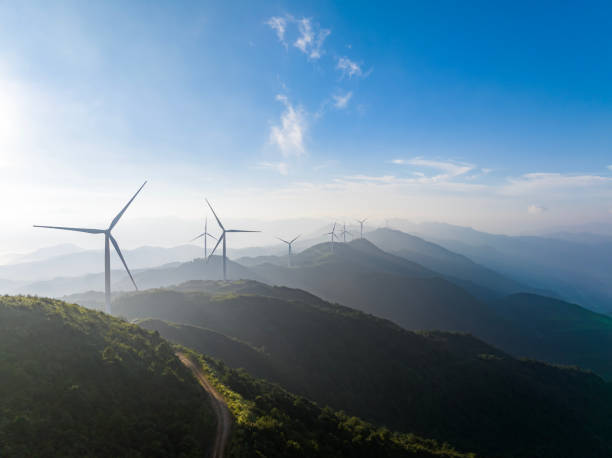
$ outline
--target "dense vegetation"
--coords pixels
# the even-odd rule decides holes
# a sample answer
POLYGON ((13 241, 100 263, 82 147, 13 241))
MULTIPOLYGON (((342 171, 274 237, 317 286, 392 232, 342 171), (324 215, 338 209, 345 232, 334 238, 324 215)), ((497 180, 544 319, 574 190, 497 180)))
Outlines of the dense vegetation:
POLYGON ((462 276, 474 275, 471 284, 428 271, 411 261, 382 251, 367 240, 358 240, 345 244, 338 244, 332 255, 327 244, 318 245, 294 256, 292 269, 270 263, 251 268, 270 283, 305 289, 323 297, 391 320, 409 330, 433 329, 471 333, 515 356, 540 359, 548 362, 573 365, 589 369, 608 379, 612 379, 612 318, 562 301, 531 294, 516 294, 507 298, 502 294, 477 285, 478 281, 488 287, 497 285, 502 291, 508 290, 512 284, 475 265, 464 258, 457 259, 439 248, 415 245, 411 237, 397 231, 383 231, 379 234, 394 236, 386 245, 395 249, 405 246, 411 248, 410 259, 421 259, 427 255, 434 258, 429 264, 451 273, 463 265, 466 270, 462 276))
POLYGON ((172 346, 158 335, 106 315, 51 299, 0 296, 0 457, 102 457, 119 456, 142 457, 203 456, 210 445, 210 439, 214 433, 215 421, 207 396, 189 372, 176 358, 172 346))
POLYGON ((224 397, 236 421, 228 454, 230 458, 268 457, 297 458, 320 458, 413 457, 447 458, 468 456, 455 451, 447 445, 420 438, 410 434, 399 434, 383 428, 377 428, 359 419, 327 408, 323 409, 312 402, 288 392, 278 386, 262 380, 254 379, 246 371, 231 369, 221 362, 190 352, 191 357, 199 362, 209 379, 224 397))
POLYGON ((123 296, 115 303, 116 312, 131 318, 151 318, 179 323, 171 325, 146 320, 143 325, 159 331, 173 341, 185 344, 216 357, 225 358, 235 367, 244 367, 300 395, 375 423, 453 444, 460 450, 473 451, 486 456, 525 457, 541 456, 602 457, 612 455, 612 388, 596 375, 575 369, 557 367, 529 361, 519 361, 471 336, 438 332, 424 333, 409 332, 389 322, 352 309, 328 303, 303 291, 272 287, 249 281, 229 283, 215 282, 193 282, 173 290, 155 290, 123 296), (233 341, 231 355, 216 352, 219 346, 211 345, 211 336, 218 340, 220 334, 233 341))

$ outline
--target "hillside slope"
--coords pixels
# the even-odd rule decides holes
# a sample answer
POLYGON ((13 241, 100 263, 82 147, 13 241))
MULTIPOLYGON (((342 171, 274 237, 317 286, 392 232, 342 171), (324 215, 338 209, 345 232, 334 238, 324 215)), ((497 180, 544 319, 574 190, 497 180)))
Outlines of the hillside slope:
POLYGON ((228 453, 229 458, 260 458, 264 456, 270 458, 401 458, 430 458, 473 457, 472 453, 465 455, 457 452, 448 445, 421 438, 411 434, 403 434, 376 427, 355 417, 350 417, 343 413, 320 407, 311 401, 292 394, 266 381, 255 379, 244 371, 230 369, 223 363, 190 351, 190 359, 200 365, 207 378, 224 397, 236 421, 228 453))
POLYGON ((177 359, 171 346, 157 335, 108 316, 54 300, 7 296, 0 298, 0 431, 0 455, 4 457, 83 457, 133 456, 142 457, 203 456, 210 444, 215 422, 206 394, 177 359))
MULTIPOLYGON (((471 336, 435 332, 418 334, 404 330, 390 322, 348 308, 310 299, 310 294, 285 288, 275 288, 252 282, 223 283, 195 282, 182 290, 156 290, 126 295, 117 299, 114 306, 117 312, 130 318, 152 318, 174 322, 169 339, 198 347, 198 328, 204 328, 202 342, 206 342, 211 330, 247 344, 234 355, 234 368, 251 364, 252 350, 256 349, 273 367, 265 376, 292 391, 318 402, 393 428, 448 442, 463 450, 475 451, 486 456, 533 457, 533 450, 542 450, 541 456, 603 456, 612 452, 611 387, 597 376, 572 369, 563 369, 539 363, 519 361, 471 336)), ((148 327, 167 333, 167 325, 156 327, 156 322, 148 322, 148 327)))

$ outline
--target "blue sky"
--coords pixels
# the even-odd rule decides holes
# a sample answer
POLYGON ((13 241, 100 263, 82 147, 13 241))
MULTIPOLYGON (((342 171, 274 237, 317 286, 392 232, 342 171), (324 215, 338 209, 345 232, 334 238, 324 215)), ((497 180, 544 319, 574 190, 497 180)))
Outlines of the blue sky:
MULTIPOLYGON (((2 203, 14 216, 0 239, 0 251, 33 243, 52 243, 57 235, 33 235, 23 229, 40 217, 51 223, 104 222, 146 177, 152 182, 132 217, 196 220, 204 194, 215 200, 230 218, 335 218, 369 215, 380 220, 389 217, 444 221, 500 232, 527 232, 585 221, 610 221, 612 206, 612 45, 612 6, 603 2, 387 2, 4 2, 0 2, 0 161, 2 203)), ((154 238, 151 243, 173 244, 171 239, 154 238)))

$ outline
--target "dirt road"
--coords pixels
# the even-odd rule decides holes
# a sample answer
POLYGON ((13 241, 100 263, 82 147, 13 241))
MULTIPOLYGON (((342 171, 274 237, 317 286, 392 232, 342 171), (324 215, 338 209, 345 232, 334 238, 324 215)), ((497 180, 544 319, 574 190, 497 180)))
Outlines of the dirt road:
POLYGON ((182 364, 191 370, 196 377, 202 387, 210 394, 213 408, 217 417, 217 428, 215 436, 215 443, 213 449, 212 458, 223 458, 226 450, 229 439, 232 423, 232 418, 228 408, 224 400, 209 382, 199 366, 194 363, 184 353, 176 353, 182 364))

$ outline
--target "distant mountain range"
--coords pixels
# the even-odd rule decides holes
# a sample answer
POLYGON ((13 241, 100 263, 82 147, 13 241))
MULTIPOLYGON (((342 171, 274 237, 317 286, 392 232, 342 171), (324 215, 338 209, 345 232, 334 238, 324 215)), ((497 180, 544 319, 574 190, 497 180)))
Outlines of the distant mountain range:
POLYGON ((482 265, 532 287, 553 292, 561 298, 581 304, 585 307, 605 313, 612 313, 612 242, 609 234, 577 233, 562 232, 548 236, 512 236, 488 234, 468 228, 438 223, 426 223, 417 225, 407 225, 411 233, 452 251, 461 254, 482 265))
POLYGON ((164 290, 153 290, 122 295, 113 303, 116 313, 138 322, 145 328, 158 331, 164 337, 221 359, 232 367, 240 367, 316 401, 391 427, 450 442, 461 450, 475 451, 481 456, 516 457, 548 456, 606 456, 612 452, 612 433, 609 412, 612 407, 612 387, 597 376, 574 369, 560 368, 530 361, 519 361, 471 336, 440 332, 418 333, 407 331, 388 321, 328 302, 301 290, 268 286, 254 281, 224 282, 203 282, 199 281, 164 290))
MULTIPOLYGON (((402 255, 398 256, 382 250, 367 240, 355 240, 349 243, 336 243, 332 253, 329 243, 319 244, 293 256, 292 267, 288 269, 286 256, 278 257, 250 258, 248 267, 228 261, 229 279, 249 279, 306 290, 332 302, 340 303, 392 321, 407 329, 433 329, 471 333, 515 356, 535 358, 556 363, 574 365, 593 370, 603 377, 612 378, 612 318, 560 300, 536 294, 531 290, 466 258, 415 237, 394 230, 382 229, 373 233, 380 243, 402 255)), ((192 280, 219 280, 221 273, 221 259, 215 256, 206 264, 201 259, 185 263, 170 264, 156 269, 134 271, 135 279, 142 289, 176 285, 192 280)), ((20 289, 26 293, 58 296, 99 289, 103 282, 102 273, 76 278, 66 278, 31 284, 20 289)), ((119 271, 113 273, 113 291, 132 291, 133 287, 125 274, 119 271)), ((100 294, 76 295, 80 304, 98 307, 102 303, 100 294)))
MULTIPOLYGON (((468 228, 438 223, 411 224, 398 221, 410 234, 385 228, 367 232, 365 236, 382 249, 415 262, 444 275, 477 296, 488 299, 486 290, 507 294, 527 291, 578 303, 587 308, 604 313, 612 313, 612 284, 609 273, 612 269, 612 235, 563 230, 544 236, 509 236, 489 234, 468 228), (469 284, 477 284, 480 288, 475 290, 469 284)), ((46 282, 61 277, 74 277, 102 272, 103 253, 97 250, 82 250, 72 245, 58 245, 17 257, 12 263, 0 266, 0 293, 48 291, 55 295, 81 291, 72 288, 68 291, 45 284, 45 288, 30 285, 35 282, 46 282)), ((146 269, 176 262, 187 262, 202 256, 202 249, 195 245, 184 245, 172 248, 146 247, 125 251, 126 260, 132 270, 146 269)), ((287 252, 286 245, 280 244, 228 250, 230 256, 248 268, 266 262, 282 264, 287 252)), ((325 227, 297 240, 294 247, 295 254, 325 241, 325 227)), ((113 269, 122 270, 120 261, 112 254, 113 269)), ((352 226, 354 235, 358 233, 352 226)))

